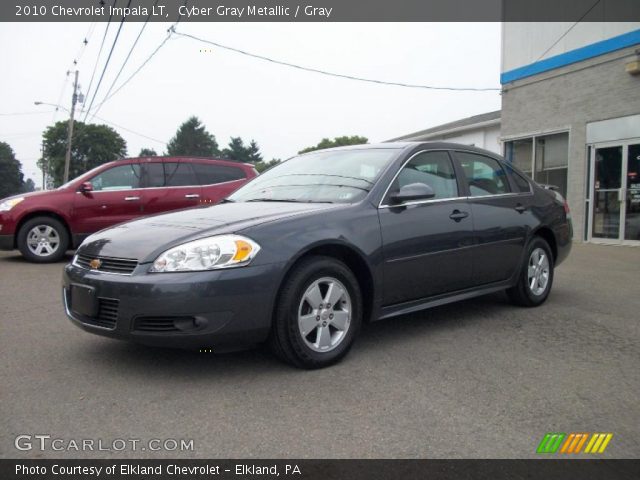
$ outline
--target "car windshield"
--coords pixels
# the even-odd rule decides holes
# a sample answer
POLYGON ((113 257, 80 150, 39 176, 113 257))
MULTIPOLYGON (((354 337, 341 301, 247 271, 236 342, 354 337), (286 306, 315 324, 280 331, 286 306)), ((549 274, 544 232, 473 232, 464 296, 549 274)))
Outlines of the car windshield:
POLYGON ((272 168, 235 192, 227 199, 234 202, 267 201, 324 203, 351 203, 363 199, 369 191, 381 172, 390 162, 397 153, 396 149, 372 149, 321 151, 294 157, 272 168))

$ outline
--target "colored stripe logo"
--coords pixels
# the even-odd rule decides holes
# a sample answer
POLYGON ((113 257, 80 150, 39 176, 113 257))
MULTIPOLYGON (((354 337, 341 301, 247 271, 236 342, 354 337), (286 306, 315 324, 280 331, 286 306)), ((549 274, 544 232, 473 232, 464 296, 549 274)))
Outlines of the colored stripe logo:
POLYGON ((614 435, 611 433, 570 433, 568 434, 564 433, 552 432, 545 434, 536 451, 539 454, 552 454, 556 453, 567 454, 576 454, 580 453, 595 454, 603 454, 614 435))

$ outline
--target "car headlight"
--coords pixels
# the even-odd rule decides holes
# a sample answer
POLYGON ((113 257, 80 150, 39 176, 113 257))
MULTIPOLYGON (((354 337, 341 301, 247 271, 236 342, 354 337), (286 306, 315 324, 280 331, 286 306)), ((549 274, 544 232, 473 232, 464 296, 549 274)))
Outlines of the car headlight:
POLYGON ((202 271, 227 268, 247 265, 260 250, 260 246, 249 238, 237 235, 219 235, 193 241, 171 248, 157 257, 149 271, 154 273, 188 271, 202 271))
POLYGON ((15 197, 17 198, 12 198, 4 201, 0 203, 0 212, 4 211, 8 211, 12 209, 15 206, 24 200, 24 197, 15 197))

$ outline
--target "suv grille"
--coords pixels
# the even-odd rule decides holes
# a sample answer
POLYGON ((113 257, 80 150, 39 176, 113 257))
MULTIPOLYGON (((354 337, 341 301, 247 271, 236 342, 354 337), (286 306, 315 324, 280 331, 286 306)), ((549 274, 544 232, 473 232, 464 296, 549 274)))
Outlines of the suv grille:
POLYGON ((115 273, 128 275, 132 273, 138 264, 138 262, 134 259, 115 258, 109 257, 94 256, 83 254, 77 254, 74 261, 74 264, 83 268, 94 270, 107 273, 115 273), (99 268, 93 268, 90 263, 95 260, 99 260, 100 264, 99 268))

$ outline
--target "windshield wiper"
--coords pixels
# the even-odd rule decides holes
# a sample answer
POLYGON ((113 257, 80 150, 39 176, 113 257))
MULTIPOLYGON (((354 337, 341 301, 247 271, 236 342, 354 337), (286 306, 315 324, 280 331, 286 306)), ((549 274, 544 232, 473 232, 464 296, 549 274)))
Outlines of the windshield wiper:
POLYGON ((226 198, 222 199, 220 203, 235 203, 235 200, 229 199, 230 198, 226 198))
POLYGON ((262 198, 254 198, 244 201, 247 202, 274 202, 297 203, 335 203, 331 201, 319 201, 309 200, 287 199, 262 198))
POLYGON ((363 178, 333 174, 311 173, 299 173, 297 174, 291 174, 283 175, 280 177, 297 176, 318 176, 333 177, 351 179, 363 182, 374 186, 374 182, 372 182, 363 178))

